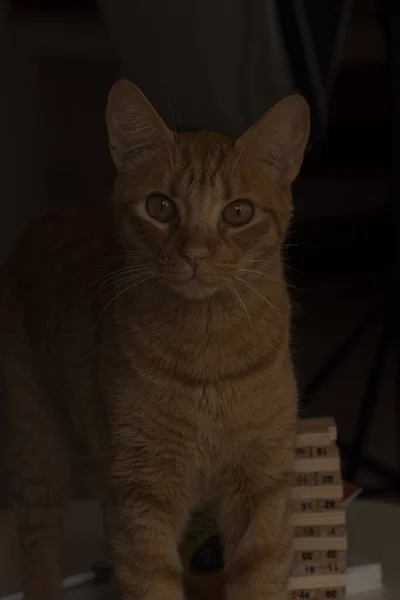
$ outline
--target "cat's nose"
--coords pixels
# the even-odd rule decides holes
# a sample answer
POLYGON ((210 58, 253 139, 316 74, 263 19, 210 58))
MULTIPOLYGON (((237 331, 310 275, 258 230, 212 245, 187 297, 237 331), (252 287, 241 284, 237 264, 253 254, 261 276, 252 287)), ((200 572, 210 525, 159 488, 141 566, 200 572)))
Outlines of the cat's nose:
POLYGON ((198 267, 202 261, 207 260, 211 258, 211 254, 209 249, 205 246, 191 247, 187 247, 187 246, 182 248, 180 253, 182 257, 188 261, 194 268, 198 267))

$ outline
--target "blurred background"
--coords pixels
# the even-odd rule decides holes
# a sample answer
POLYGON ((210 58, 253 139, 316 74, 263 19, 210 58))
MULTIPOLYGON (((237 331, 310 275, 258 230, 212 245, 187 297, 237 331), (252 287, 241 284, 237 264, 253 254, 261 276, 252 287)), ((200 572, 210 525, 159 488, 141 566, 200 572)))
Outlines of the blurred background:
MULTIPOLYGON (((60 203, 109 202, 115 172, 109 156, 104 116, 108 89, 122 75, 141 87, 169 125, 184 130, 209 128, 236 136, 253 123, 267 108, 286 95, 299 89, 311 106, 312 134, 303 169, 294 186, 294 218, 285 249, 287 275, 294 303, 293 353, 299 380, 301 414, 308 416, 333 416, 337 423, 344 478, 361 486, 368 502, 356 502, 347 510, 350 548, 349 564, 382 563, 389 600, 399 599, 400 581, 398 572, 400 465, 399 311, 400 231, 400 0, 203 0, 197 3, 184 0, 4 0, 0 1, 0 264, 29 219, 60 203)), ((78 573, 102 554, 101 518, 95 505, 73 503, 67 527, 66 573, 78 573)), ((8 509, 10 505, 0 450, 0 595, 20 588, 17 566, 18 545, 8 509)))
MULTIPOLYGON (((297 88, 306 95, 312 108, 313 132, 309 152, 294 191, 295 217, 286 250, 287 270, 295 305, 293 346, 304 409, 309 416, 333 415, 337 421, 346 474, 373 492, 391 497, 399 491, 399 390, 395 387, 396 365, 395 344, 381 337, 396 326, 390 312, 394 295, 390 268, 394 259, 392 156, 396 117, 390 108, 393 88, 388 30, 382 8, 397 4, 375 0, 248 2, 254 19, 246 25, 248 34, 256 36, 257 16, 261 3, 271 35, 265 35, 265 44, 240 42, 233 69, 239 83, 233 85, 227 73, 210 71, 218 68, 227 27, 211 31, 208 55, 199 37, 199 55, 194 74, 189 72, 192 56, 182 58, 186 34, 175 15, 176 32, 164 18, 175 4, 186 14, 188 3, 124 2, 97 2, 90 0, 11 0, 0 7, 0 125, 1 169, 0 255, 4 257, 27 220, 52 205, 64 202, 108 201, 114 177, 104 122, 104 111, 108 89, 121 73, 143 87, 165 118, 183 128, 208 127, 236 134, 278 99, 297 88), (220 82, 239 103, 228 101, 224 115, 215 110, 205 81, 212 86, 220 82), (265 80, 253 66, 265 59, 265 80), (249 102, 245 98, 250 83, 257 89, 249 102), (244 65, 240 57, 241 47, 248 60, 244 65), (193 119, 185 110, 192 105, 193 119), (323 369, 332 355, 331 368, 323 369)), ((211 21, 226 18, 227 3, 221 1, 204 23, 192 3, 194 27, 204 32, 211 21)), ((229 3, 229 12, 235 14, 236 1, 229 3)))

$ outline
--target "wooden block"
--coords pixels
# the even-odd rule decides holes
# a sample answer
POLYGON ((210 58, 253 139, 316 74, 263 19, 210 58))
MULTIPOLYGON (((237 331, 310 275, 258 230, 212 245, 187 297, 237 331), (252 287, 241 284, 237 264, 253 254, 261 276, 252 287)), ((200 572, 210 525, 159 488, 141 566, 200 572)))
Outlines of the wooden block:
POLYGON ((288 600, 344 600, 346 581, 346 556, 347 542, 339 452, 335 443, 336 437, 336 427, 332 419, 301 420, 298 425, 293 481, 292 500, 294 535, 294 551, 289 588, 288 600))
POLYGON ((346 515, 344 510, 340 511, 320 512, 308 512, 292 513, 292 522, 294 527, 322 525, 329 526, 337 526, 345 524, 345 519, 346 515))
POLYGON ((296 473, 300 472, 304 473, 315 472, 335 472, 340 473, 340 460, 339 456, 332 456, 334 457, 320 458, 300 458, 302 459, 297 458, 294 462, 294 469, 296 473))
POLYGON ((325 574, 310 576, 289 577, 288 588, 289 591, 303 589, 322 589, 326 590, 331 589, 341 589, 346 587, 347 583, 347 577, 345 573, 340 574, 325 574))
POLYGON ((317 485, 325 486, 330 485, 336 485, 341 483, 341 477, 340 470, 334 470, 336 471, 326 472, 319 472, 315 475, 317 475, 317 485))
POLYGON ((297 435, 296 440, 296 447, 326 446, 335 444, 336 438, 337 437, 333 437, 331 433, 327 432, 308 432, 304 431, 303 433, 297 435))
POLYGON ((342 551, 325 551, 321 552, 313 551, 294 552, 291 572, 291 576, 313 575, 320 574, 332 574, 345 573, 346 569, 346 553, 342 551))
POLYGON ((334 420, 329 418, 323 418, 321 419, 300 419, 298 423, 296 442, 296 447, 327 446, 332 445, 336 440, 337 434, 334 420))
POLYGON ((337 500, 341 501, 343 497, 343 486, 341 482, 340 484, 334 485, 318 486, 320 485, 310 486, 304 485, 294 486, 292 489, 292 499, 295 500, 327 500, 337 500))
POLYGON ((335 537, 317 537, 309 536, 307 537, 296 537, 293 541, 293 551, 326 551, 330 550, 347 551, 347 536, 335 537))
POLYGON ((345 598, 345 589, 344 587, 340 587, 338 588, 332 588, 320 589, 319 591, 318 600, 344 600, 345 598))
POLYGON ((323 551, 298 551, 294 552, 293 557, 293 563, 306 562, 314 562, 319 561, 325 564, 333 562, 339 563, 340 562, 345 562, 346 558, 346 552, 342 551, 332 550, 325 550, 323 551))
POLYGON ((327 430, 332 429, 336 430, 335 422, 332 417, 315 417, 313 418, 299 419, 297 423, 297 431, 300 432, 304 431, 327 430))

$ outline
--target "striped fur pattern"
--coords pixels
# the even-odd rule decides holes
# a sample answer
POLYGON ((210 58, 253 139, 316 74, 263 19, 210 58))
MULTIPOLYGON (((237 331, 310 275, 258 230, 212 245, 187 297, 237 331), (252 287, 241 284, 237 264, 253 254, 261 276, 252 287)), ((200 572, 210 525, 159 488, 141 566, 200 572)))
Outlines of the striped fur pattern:
POLYGON ((202 503, 213 508, 221 529, 225 552, 228 600, 285 600, 291 544, 288 510, 296 414, 296 387, 290 355, 290 303, 284 279, 281 252, 291 213, 291 184, 299 170, 308 135, 308 106, 300 96, 283 99, 236 141, 208 132, 180 134, 170 131, 138 89, 122 80, 110 92, 107 114, 111 153, 118 171, 113 199, 109 206, 65 207, 30 225, 2 273, 0 309, 0 369, 6 388, 7 460, 20 530, 26 600, 60 600, 60 556, 63 516, 76 477, 92 486, 104 508, 105 526, 115 562, 122 600, 179 600, 184 596, 178 547, 191 511, 202 503), (248 199, 255 208, 250 223, 233 228, 220 217, 225 207, 238 199, 248 199), (155 194, 174 202, 176 216, 166 223, 155 220, 146 210, 146 198, 155 194))

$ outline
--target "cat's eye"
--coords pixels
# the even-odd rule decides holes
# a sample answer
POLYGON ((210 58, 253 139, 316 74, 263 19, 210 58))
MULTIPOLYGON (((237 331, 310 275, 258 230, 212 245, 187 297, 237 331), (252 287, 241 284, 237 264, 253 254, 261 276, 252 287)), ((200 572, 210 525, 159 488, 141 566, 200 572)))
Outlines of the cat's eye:
POLYGON ((226 206, 222 213, 222 218, 225 223, 233 227, 239 227, 248 224, 254 216, 254 204, 247 200, 235 200, 226 206))
POLYGON ((165 196, 159 194, 155 194, 148 197, 146 203, 146 208, 149 215, 154 219, 160 222, 165 223, 169 222, 177 216, 177 208, 174 202, 165 196))

